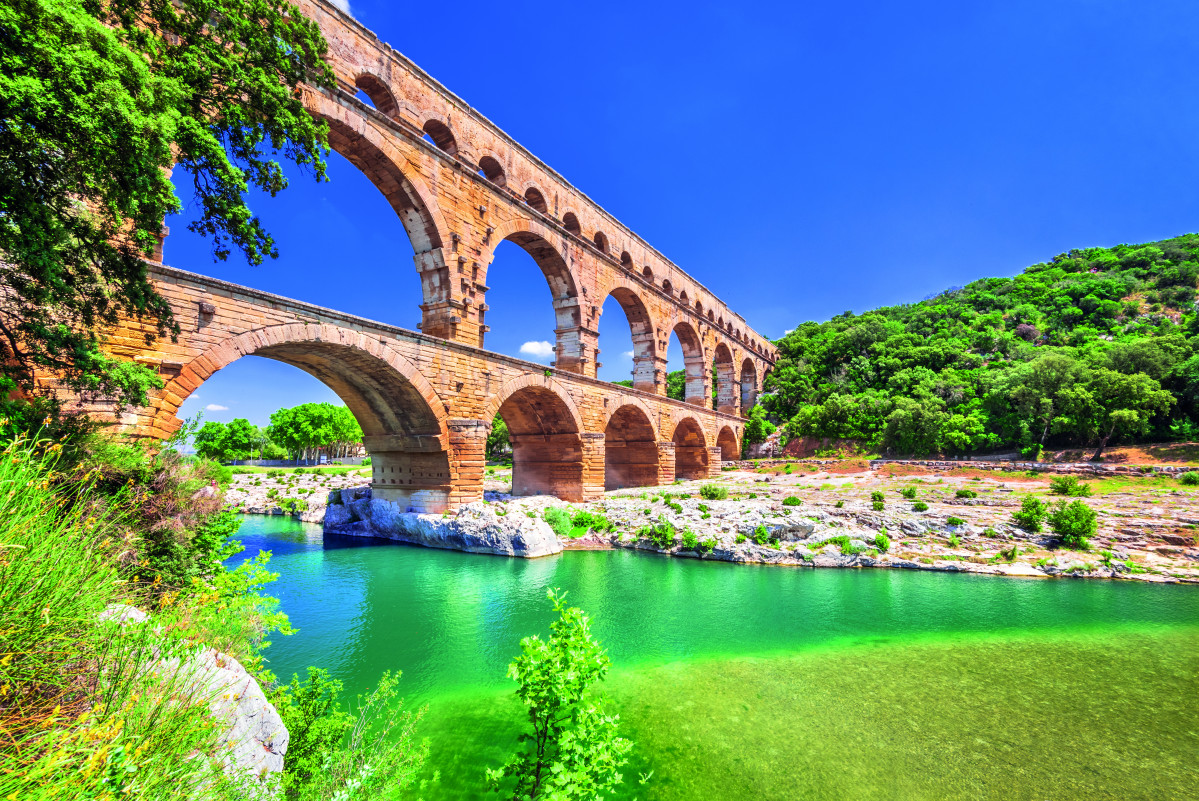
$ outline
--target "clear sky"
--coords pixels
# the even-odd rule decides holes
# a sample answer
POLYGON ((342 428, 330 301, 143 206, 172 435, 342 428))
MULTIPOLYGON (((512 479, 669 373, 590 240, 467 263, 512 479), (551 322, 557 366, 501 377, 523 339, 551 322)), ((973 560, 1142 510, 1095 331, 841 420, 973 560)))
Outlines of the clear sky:
MULTIPOLYGON (((352 14, 531 150, 741 313, 756 330, 773 339, 805 320, 914 300, 983 276, 1008 275, 1073 247, 1149 241, 1199 229, 1199 71, 1196 67, 1199 4, 1191 0, 879 0, 875 2, 661 3, 463 2, 439 7, 352 0, 352 14)), ((299 174, 278 198, 254 197, 251 205, 280 243, 280 259, 256 268, 238 260, 213 264, 207 242, 186 232, 187 213, 169 221, 166 263, 409 328, 419 321, 420 288, 406 234, 383 197, 344 158, 330 155, 330 182, 319 185, 299 174)), ((516 245, 504 243, 489 274, 487 348, 544 362, 535 343, 553 340, 549 290, 534 263, 516 245)), ((287 365, 247 357, 214 376, 187 402, 180 414, 266 423, 274 408, 336 397, 315 380, 287 365)), ((614 300, 601 314, 602 379, 628 378, 632 365, 628 325, 614 300)), ((671 370, 683 366, 673 341, 671 370)))

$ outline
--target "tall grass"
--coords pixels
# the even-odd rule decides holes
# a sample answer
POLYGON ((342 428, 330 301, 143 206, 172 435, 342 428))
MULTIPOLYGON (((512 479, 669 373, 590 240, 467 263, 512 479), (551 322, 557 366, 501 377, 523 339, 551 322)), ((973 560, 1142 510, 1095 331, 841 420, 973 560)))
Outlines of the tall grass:
POLYGON ((139 536, 127 514, 97 500, 92 478, 57 487, 54 469, 57 446, 18 440, 0 451, 0 798, 230 798, 239 795, 219 770, 215 730, 204 691, 190 685, 186 671, 168 669, 195 650, 220 612, 196 610, 217 605, 207 597, 221 592, 197 579, 195 592, 161 591, 160 582, 130 582, 120 563, 139 553, 139 536), (115 619, 112 610, 117 605, 155 607, 155 615, 143 624, 115 619))

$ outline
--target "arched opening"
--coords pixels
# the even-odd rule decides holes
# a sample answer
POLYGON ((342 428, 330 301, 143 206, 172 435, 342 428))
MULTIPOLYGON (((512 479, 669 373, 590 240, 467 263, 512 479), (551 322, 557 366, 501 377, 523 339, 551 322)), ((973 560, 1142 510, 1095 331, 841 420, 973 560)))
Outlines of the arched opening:
POLYGON ((667 396, 679 400, 683 400, 693 405, 710 407, 711 402, 708 398, 708 368, 705 363, 702 343, 694 327, 687 320, 675 324, 668 341, 667 356, 667 396))
POLYGON ((654 327, 648 309, 640 297, 628 288, 618 287, 605 298, 599 321, 599 344, 605 355, 597 375, 601 379, 626 384, 647 392, 656 392, 654 327))
POLYGON ((397 117, 398 107, 393 95, 386 85, 376 76, 369 74, 362 74, 355 79, 355 85, 361 94, 365 96, 373 107, 386 116, 393 119, 397 117))
POLYGON ((731 351, 726 344, 722 342, 716 348, 714 354, 713 367, 716 392, 715 409, 728 413, 735 413, 739 394, 739 390, 736 385, 735 372, 731 351))
POLYGON ((732 462, 740 459, 740 450, 737 440, 736 435, 729 426, 724 426, 720 431, 717 440, 717 445, 720 449, 722 462, 732 462))
POLYGON ((688 303, 688 296, 685 290, 681 290, 679 296, 679 300, 685 307, 688 303))
POLYGON ((652 271, 649 266, 645 266, 642 271, 642 277, 648 282, 652 284, 654 280, 654 276, 652 271))
POLYGON ((622 267, 625 269, 629 270, 633 269, 633 262, 631 256, 627 251, 623 251, 620 258, 622 267))
MULTIPOLYGON (((356 347, 317 339, 295 339, 290 326, 279 325, 253 330, 223 341, 190 364, 191 371, 203 381, 232 364, 230 376, 239 372, 240 361, 244 356, 261 357, 298 368, 321 382, 349 409, 362 430, 362 443, 371 459, 371 497, 395 503, 402 511, 441 512, 449 507, 453 479, 443 423, 436 409, 443 408, 427 381, 403 357, 388 347, 380 357, 356 347)), ((177 380, 167 385, 166 394, 188 399, 178 408, 178 415, 191 413, 188 387, 177 380)), ((267 368, 255 369, 251 360, 248 373, 258 380, 241 390, 243 394, 253 394, 267 368)), ((202 396, 212 398, 210 384, 205 382, 202 396)), ((294 394, 288 397, 287 407, 299 405, 294 394)), ((312 337, 325 335, 317 328, 312 337)), ((221 385, 222 376, 211 383, 221 385)), ((314 398, 310 393, 303 400, 314 398)))
POLYGON ((479 172, 490 181, 497 186, 502 187, 506 186, 506 176, 500 163, 493 157, 486 155, 479 160, 479 172))
POLYGON ((703 431, 694 418, 685 418, 676 427, 673 437, 675 448, 675 476, 679 479, 701 479, 709 477, 709 458, 703 431))
POLYGON ((448 126, 436 119, 430 119, 423 126, 427 139, 444 152, 452 156, 457 155, 458 149, 455 138, 448 126))
POLYGON ((752 360, 747 358, 743 362, 741 369, 740 394, 742 413, 746 414, 757 402, 757 378, 755 365, 752 360))
POLYGON ((672 294, 673 290, 672 283, 668 280, 663 280, 662 285, 662 289, 668 294, 672 294))
POLYGON ((695 302, 695 310, 696 314, 702 317, 703 313, 703 306, 701 301, 697 299, 695 302))
POLYGON ((544 214, 548 213, 548 207, 546 201, 542 192, 535 187, 529 187, 526 191, 524 197, 527 204, 536 210, 544 214))
POLYGON ((640 407, 633 405, 626 405, 619 408, 611 417, 605 429, 605 491, 627 487, 656 486, 658 482, 658 452, 655 433, 649 419, 640 407))
POLYGON ((486 268, 486 305, 479 305, 480 347, 548 365, 553 362, 563 369, 571 369, 578 356, 578 329, 581 323, 580 311, 574 279, 562 255, 540 235, 529 231, 518 231, 505 236, 493 251, 491 264, 486 268), (549 294, 547 299, 538 285, 548 286, 549 294), (541 274, 545 283, 537 279, 537 269, 541 274))
POLYGON ((512 491, 514 495, 552 495, 564 500, 577 502, 583 500, 583 468, 582 441, 570 407, 549 387, 529 386, 516 390, 503 402, 498 411, 508 428, 513 460, 512 491))
POLYGON ((608 253, 608 240, 605 234, 602 232, 597 231, 593 239, 595 246, 603 253, 608 253))
POLYGON ((577 236, 581 236, 581 227, 577 216, 572 212, 567 211, 562 219, 564 227, 571 233, 577 236))

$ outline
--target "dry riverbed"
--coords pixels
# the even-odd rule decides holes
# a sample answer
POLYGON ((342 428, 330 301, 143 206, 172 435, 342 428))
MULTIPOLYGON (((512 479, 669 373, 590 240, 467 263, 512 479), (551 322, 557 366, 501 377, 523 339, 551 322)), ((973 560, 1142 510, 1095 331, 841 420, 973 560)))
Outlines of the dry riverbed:
MULTIPOLYGON (((1082 500, 1098 513, 1098 531, 1087 552, 1061 548, 1047 528, 1036 535, 1012 525, 1012 514, 1029 493, 1055 504, 1060 498, 1049 493, 1049 476, 958 470, 936 472, 872 470, 858 464, 822 469, 797 463, 790 472, 734 470, 710 480, 680 482, 667 487, 618 490, 593 503, 568 504, 546 496, 515 498, 509 495, 510 469, 488 468, 485 502, 501 513, 543 516, 548 507, 564 508, 572 517, 583 511, 610 521, 611 531, 596 531, 579 524, 565 540, 566 548, 635 548, 689 558, 819 567, 883 567, 968 572, 1037 577, 1063 576, 1199 583, 1199 490, 1165 477, 1120 477, 1086 481, 1093 494, 1082 500), (706 483, 725 487, 729 494, 727 500, 703 500, 699 491, 706 483), (875 511, 871 496, 883 492, 883 510, 875 511), (658 542, 649 535, 658 526, 658 542)), ((281 476, 237 475, 228 495, 230 506, 248 513, 284 513, 279 498, 302 498, 308 503, 301 519, 320 522, 328 491, 366 483, 363 474, 288 473, 281 476)))

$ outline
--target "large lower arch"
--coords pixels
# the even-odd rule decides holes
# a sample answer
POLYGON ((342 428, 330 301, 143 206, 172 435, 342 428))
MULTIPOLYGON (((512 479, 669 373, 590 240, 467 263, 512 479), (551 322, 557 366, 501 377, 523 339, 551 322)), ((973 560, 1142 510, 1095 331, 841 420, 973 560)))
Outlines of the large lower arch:
POLYGON ((678 422, 675 428, 673 439, 675 450, 675 478, 686 479, 705 479, 709 473, 709 456, 706 439, 701 426, 694 418, 688 417, 678 422))
POLYGON ((628 403, 621 406, 610 416, 605 429, 605 446, 604 485, 606 491, 627 487, 656 486, 659 481, 659 454, 656 432, 643 404, 628 403))
POLYGON ((693 326, 688 322, 684 321, 676 324, 673 331, 682 349, 685 369, 685 402, 693 405, 709 407, 708 390, 708 369, 705 363, 704 351, 701 339, 693 326))
POLYGON ((721 458, 722 462, 731 462, 740 459, 740 449, 736 434, 731 427, 727 425, 721 428, 717 438, 717 446, 721 452, 721 458))
MULTIPOLYGON (((550 290, 554 309, 556 338, 555 367, 571 372, 594 374, 595 350, 594 342, 587 342, 582 335, 583 322, 576 279, 562 252, 552 244, 552 231, 532 220, 516 219, 500 225, 491 234, 491 250, 482 257, 485 264, 490 265, 494 257, 495 249, 501 241, 512 241, 531 256, 544 275, 550 290), (585 368, 590 363, 590 372, 585 368)), ((483 329, 483 316, 480 315, 480 328, 483 329)), ((484 345, 480 334, 480 346, 484 345)))
POLYGON ((564 500, 577 502, 585 500, 583 438, 578 412, 566 393, 555 381, 538 376, 527 376, 507 384, 490 407, 487 420, 500 415, 507 425, 513 454, 512 490, 514 495, 552 495, 564 500))
POLYGON ((450 452, 447 422, 441 410, 445 408, 432 386, 405 357, 390 347, 359 332, 330 325, 293 323, 252 330, 223 340, 184 366, 179 376, 164 388, 159 414, 173 416, 183 401, 214 373, 243 356, 256 355, 292 365, 316 377, 336 393, 355 416, 364 433, 364 444, 372 459, 372 497, 394 502, 408 511, 437 512, 449 509, 457 470, 450 452))

